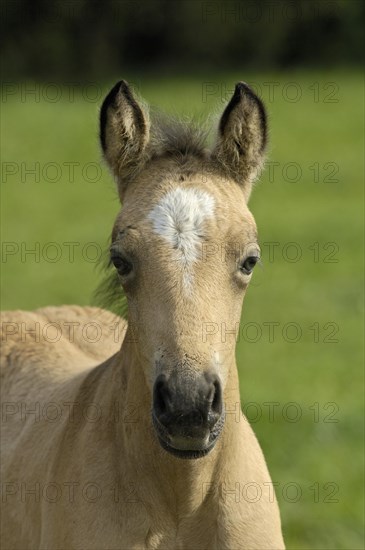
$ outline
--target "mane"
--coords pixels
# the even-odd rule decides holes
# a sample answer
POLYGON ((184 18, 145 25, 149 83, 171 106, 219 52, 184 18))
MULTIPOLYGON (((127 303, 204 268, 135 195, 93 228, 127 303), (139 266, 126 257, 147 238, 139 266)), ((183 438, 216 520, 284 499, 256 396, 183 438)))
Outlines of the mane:
POLYGON ((150 114, 151 120, 151 132, 150 141, 146 153, 150 159, 163 156, 170 156, 179 159, 182 157, 192 157, 205 158, 208 152, 207 145, 209 130, 206 123, 196 121, 189 119, 184 119, 170 116, 155 110, 150 114))
POLYGON ((98 267, 101 268, 102 274, 102 279, 94 292, 92 300, 92 304, 112 312, 127 320, 128 312, 127 300, 120 282, 118 274, 109 258, 109 250, 104 253, 102 258, 98 267))

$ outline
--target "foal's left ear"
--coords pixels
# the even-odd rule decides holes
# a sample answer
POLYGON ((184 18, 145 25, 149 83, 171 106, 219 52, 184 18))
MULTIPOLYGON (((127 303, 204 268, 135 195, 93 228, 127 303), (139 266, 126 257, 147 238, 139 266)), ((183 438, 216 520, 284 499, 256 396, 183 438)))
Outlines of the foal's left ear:
POLYGON ((217 144, 212 154, 228 176, 238 182, 242 187, 247 201, 250 195, 253 183, 264 163, 265 151, 267 140, 267 120, 265 108, 262 102, 249 86, 240 81, 236 86, 233 96, 226 108, 220 120, 217 144))
POLYGON ((121 199, 130 178, 143 161, 143 154, 149 138, 149 122, 147 114, 135 98, 127 82, 123 80, 115 85, 106 97, 102 105, 100 113, 100 140, 104 156, 117 181, 119 195, 121 199))

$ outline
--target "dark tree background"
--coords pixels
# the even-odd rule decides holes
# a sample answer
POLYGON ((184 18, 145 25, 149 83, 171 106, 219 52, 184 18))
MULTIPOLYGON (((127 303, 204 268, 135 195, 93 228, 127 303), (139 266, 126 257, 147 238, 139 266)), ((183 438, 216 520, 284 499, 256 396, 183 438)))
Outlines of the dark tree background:
POLYGON ((352 66, 363 62, 363 38, 364 2, 360 0, 312 0, 300 1, 278 0, 205 1, 193 0, 148 0, 144 2, 109 0, 4 0, 1 4, 2 70, 3 79, 49 79, 62 80, 70 78, 78 81, 107 78, 120 74, 121 70, 143 71, 173 74, 232 69, 242 66, 258 70, 278 68, 352 66))

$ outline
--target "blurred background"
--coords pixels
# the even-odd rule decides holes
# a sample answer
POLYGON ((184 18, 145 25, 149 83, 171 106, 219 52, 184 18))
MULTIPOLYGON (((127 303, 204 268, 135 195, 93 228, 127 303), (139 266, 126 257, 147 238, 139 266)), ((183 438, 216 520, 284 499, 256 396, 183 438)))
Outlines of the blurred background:
POLYGON ((249 82, 266 103, 270 124, 270 151, 266 169, 249 202, 259 228, 263 265, 256 272, 245 300, 237 352, 241 384, 242 405, 263 448, 277 492, 288 549, 364 549, 363 518, 363 222, 364 131, 363 44, 364 3, 359 1, 181 1, 154 0, 144 1, 2 1, 1 5, 2 69, 1 99, 2 191, 1 307, 27 309, 67 303, 90 304, 102 275, 96 266, 107 244, 119 206, 113 182, 101 160, 98 138, 98 114, 102 98, 120 77, 130 81, 146 101, 171 113, 199 118, 218 117, 238 80, 249 82))

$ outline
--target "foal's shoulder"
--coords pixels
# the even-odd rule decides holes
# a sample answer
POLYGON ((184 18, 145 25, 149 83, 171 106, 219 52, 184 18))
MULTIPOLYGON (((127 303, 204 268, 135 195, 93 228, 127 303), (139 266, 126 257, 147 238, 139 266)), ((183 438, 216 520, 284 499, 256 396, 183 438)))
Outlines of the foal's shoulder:
POLYGON ((1 363, 3 368, 14 363, 24 363, 36 360, 41 362, 48 361, 52 364, 56 361, 65 358, 70 359, 83 356, 86 361, 95 362, 104 360, 119 350, 126 330, 126 321, 109 311, 94 307, 85 307, 73 305, 53 306, 41 308, 34 311, 13 310, 0 312, 1 363))

